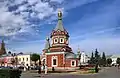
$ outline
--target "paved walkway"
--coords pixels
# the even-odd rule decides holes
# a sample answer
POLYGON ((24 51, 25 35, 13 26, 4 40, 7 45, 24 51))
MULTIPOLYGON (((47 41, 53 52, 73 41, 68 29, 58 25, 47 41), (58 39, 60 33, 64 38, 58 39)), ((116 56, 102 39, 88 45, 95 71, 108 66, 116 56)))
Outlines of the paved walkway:
MULTIPOLYGON (((120 78, 120 69, 118 70, 117 68, 113 67, 109 68, 107 68, 106 70, 106 68, 101 71, 99 72, 101 73, 95 74, 86 75, 82 75, 74 74, 75 75, 69 74, 52 74, 44 75, 44 73, 41 77, 42 78, 120 78)), ((29 74, 31 73, 23 73, 21 77, 22 78, 40 78, 40 76, 37 74, 33 73, 29 74)))

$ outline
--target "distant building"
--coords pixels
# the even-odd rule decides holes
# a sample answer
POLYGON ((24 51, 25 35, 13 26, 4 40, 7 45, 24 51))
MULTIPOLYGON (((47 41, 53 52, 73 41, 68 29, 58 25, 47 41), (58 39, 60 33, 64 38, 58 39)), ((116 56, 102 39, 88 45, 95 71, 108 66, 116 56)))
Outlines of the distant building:
POLYGON ((116 64, 117 58, 120 58, 120 55, 113 55, 110 57, 108 57, 112 59, 112 65, 118 64, 117 63, 116 64))
POLYGON ((16 56, 18 60, 18 65, 30 66, 31 64, 30 54, 21 54, 23 55, 18 55, 16 56))
POLYGON ((0 66, 11 66, 12 64, 13 57, 10 55, 4 54, 6 55, 1 55, 0 58, 0 66))
MULTIPOLYGON (((30 57, 32 55, 28 54, 16 54, 15 56, 7 54, 3 54, 5 55, 1 55, 0 58, 0 65, 3 66, 34 66, 35 65, 34 61, 32 61, 30 57), (14 63, 12 62, 15 61, 14 63)), ((36 64, 39 65, 39 61, 37 61, 36 64)))
POLYGON ((79 64, 84 65, 88 64, 88 62, 90 59, 88 56, 88 54, 87 56, 83 50, 81 53, 79 47, 78 49, 77 55, 79 59, 80 58, 80 59, 79 64), (79 57, 79 55, 80 53, 80 57, 79 57))
POLYGON ((73 53, 72 49, 69 45, 69 37, 70 37, 68 33, 64 27, 63 28, 62 19, 62 13, 60 10, 58 13, 58 23, 56 27, 52 32, 50 36, 51 38, 52 43, 50 43, 49 38, 47 38, 45 48, 43 50, 43 54, 45 57, 41 60, 43 61, 44 59, 45 63, 46 65, 47 63, 48 68, 50 68, 54 67, 56 69, 72 69, 72 68, 74 69, 78 67, 79 58, 77 58, 77 55, 73 53))

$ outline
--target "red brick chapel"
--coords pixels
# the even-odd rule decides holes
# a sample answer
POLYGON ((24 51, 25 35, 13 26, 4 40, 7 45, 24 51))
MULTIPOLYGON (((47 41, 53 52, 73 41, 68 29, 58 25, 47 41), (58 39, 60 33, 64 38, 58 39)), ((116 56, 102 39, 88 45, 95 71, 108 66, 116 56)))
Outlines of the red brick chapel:
POLYGON ((47 37, 45 47, 43 51, 43 55, 45 56, 45 63, 47 64, 48 68, 50 68, 54 67, 56 69, 64 69, 77 68, 78 66, 79 59, 78 59, 77 55, 74 54, 71 48, 70 46, 69 48, 69 37, 70 37, 68 32, 67 31, 64 27, 62 23, 62 13, 60 10, 58 13, 58 22, 55 29, 51 32, 50 39, 48 38, 47 37))

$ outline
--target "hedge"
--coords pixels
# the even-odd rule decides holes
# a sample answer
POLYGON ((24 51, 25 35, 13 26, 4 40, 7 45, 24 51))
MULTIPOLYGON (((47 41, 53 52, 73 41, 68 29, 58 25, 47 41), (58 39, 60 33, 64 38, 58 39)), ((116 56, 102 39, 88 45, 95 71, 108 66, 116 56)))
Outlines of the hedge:
POLYGON ((17 69, 0 69, 0 78, 20 78, 22 71, 21 71, 17 69))

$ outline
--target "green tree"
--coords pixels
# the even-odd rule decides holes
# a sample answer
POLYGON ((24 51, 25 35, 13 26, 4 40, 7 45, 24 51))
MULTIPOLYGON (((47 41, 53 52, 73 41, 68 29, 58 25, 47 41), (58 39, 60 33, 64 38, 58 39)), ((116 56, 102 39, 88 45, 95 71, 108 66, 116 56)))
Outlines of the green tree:
POLYGON ((39 59, 40 61, 40 55, 39 55, 35 53, 31 55, 31 60, 35 62, 35 66, 36 64, 36 63, 39 59))
POLYGON ((95 53, 95 64, 99 64, 101 58, 100 57, 98 50, 96 48, 95 53))
POLYGON ((91 64, 95 64, 94 60, 94 56, 93 51, 89 62, 91 64))
POLYGON ((106 66, 106 59, 105 52, 103 52, 101 60, 101 64, 102 66, 106 66))
POLYGON ((120 65, 120 58, 117 58, 117 59, 116 63, 120 65))
POLYGON ((107 59, 107 64, 110 66, 112 62, 112 59, 110 58, 107 59))

